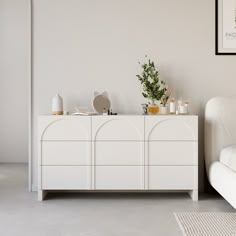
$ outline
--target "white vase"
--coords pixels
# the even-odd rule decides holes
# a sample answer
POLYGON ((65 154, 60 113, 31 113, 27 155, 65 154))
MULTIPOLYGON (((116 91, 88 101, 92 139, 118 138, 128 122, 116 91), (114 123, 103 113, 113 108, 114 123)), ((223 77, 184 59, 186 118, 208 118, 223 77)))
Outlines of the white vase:
POLYGON ((159 114, 165 115, 168 114, 168 107, 166 106, 160 106, 160 109, 159 114))
POLYGON ((58 94, 57 94, 53 97, 52 102, 52 114, 55 115, 63 115, 63 101, 62 97, 58 94))

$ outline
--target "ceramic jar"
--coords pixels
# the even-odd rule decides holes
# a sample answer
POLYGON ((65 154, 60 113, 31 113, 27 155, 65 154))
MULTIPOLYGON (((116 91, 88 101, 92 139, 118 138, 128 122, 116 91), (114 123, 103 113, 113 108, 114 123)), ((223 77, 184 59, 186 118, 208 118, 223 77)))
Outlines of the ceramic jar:
POLYGON ((168 107, 166 106, 162 106, 164 105, 160 106, 160 110, 159 113, 163 115, 164 115, 168 114, 168 107))
POLYGON ((62 97, 58 94, 57 94, 53 97, 52 102, 52 114, 55 115, 63 115, 63 101, 62 97))

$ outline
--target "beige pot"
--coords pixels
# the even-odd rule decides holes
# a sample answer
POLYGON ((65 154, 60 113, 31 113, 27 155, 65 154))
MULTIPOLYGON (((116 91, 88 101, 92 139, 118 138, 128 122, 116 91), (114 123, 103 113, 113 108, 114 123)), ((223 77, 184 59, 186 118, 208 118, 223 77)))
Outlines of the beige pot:
POLYGON ((160 106, 160 109, 159 114, 165 115, 168 114, 168 107, 166 106, 160 106))

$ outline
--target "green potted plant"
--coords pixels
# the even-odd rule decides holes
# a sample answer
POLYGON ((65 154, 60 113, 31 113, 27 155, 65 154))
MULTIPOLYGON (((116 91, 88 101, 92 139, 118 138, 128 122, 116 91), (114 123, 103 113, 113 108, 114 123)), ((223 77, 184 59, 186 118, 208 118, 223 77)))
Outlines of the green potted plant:
POLYGON ((164 114, 162 115, 168 114, 168 109, 167 104, 170 98, 171 92, 172 94, 172 89, 167 86, 166 85, 166 90, 162 97, 160 101, 161 106, 160 107, 160 114, 164 114))
POLYGON ((149 100, 148 111, 149 114, 154 115, 158 113, 159 112, 159 108, 156 103, 157 101, 161 101, 162 98, 165 94, 167 90, 165 86, 165 85, 164 81, 160 80, 159 76, 159 72, 156 67, 154 62, 149 59, 148 62, 143 64, 139 63, 141 66, 142 71, 140 75, 136 75, 140 82, 143 87, 143 90, 142 95, 149 100))

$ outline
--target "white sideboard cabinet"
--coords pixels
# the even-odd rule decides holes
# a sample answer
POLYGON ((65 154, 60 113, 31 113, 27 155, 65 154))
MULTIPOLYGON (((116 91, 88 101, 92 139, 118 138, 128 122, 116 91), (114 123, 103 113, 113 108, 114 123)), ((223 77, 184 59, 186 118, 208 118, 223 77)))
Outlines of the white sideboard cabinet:
POLYGON ((190 115, 186 116, 176 115, 145 116, 137 115, 120 115, 118 116, 40 116, 38 125, 39 145, 38 172, 38 199, 43 200, 46 193, 51 190, 60 190, 115 191, 185 191, 189 192, 193 200, 198 200, 198 117, 190 115))

